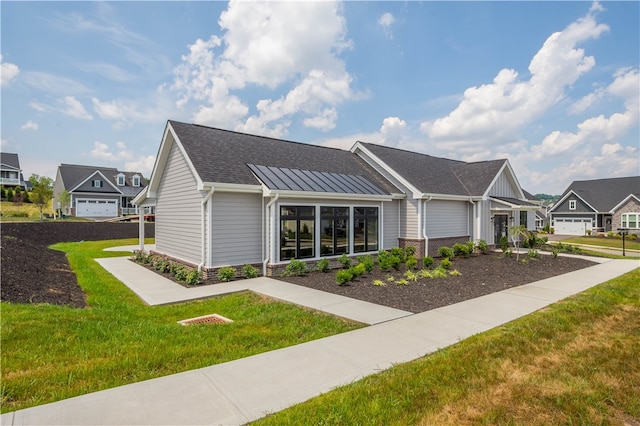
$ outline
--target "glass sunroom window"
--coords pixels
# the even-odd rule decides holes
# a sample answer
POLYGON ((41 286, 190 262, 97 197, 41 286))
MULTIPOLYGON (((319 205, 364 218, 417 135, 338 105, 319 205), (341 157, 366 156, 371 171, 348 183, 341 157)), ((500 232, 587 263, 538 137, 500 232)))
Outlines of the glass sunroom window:
POLYGON ((348 253, 349 249, 349 207, 321 207, 320 217, 321 216, 320 228, 321 242, 320 251, 322 256, 338 255, 348 253))
POLYGON ((359 252, 378 251, 378 207, 356 207, 354 210, 354 252, 359 252))
POLYGON ((315 231, 315 207, 311 206, 282 206, 280 210, 280 216, 281 224, 280 231, 281 235, 280 242, 280 260, 284 260, 306 258, 312 258, 315 254, 315 243, 314 239, 315 231))

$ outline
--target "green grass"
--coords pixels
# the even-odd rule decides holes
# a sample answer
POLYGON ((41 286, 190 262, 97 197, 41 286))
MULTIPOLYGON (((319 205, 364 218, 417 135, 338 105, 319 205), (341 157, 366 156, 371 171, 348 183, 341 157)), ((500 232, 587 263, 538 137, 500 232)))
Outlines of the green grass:
POLYGON ((51 247, 65 252, 81 286, 86 291, 89 308, 79 309, 49 305, 28 305, 1 303, 2 393, 2 412, 12 411, 134 382, 224 362, 354 329, 362 326, 324 314, 273 300, 248 292, 173 305, 151 307, 143 304, 137 296, 96 263, 93 258, 119 256, 125 253, 102 251, 106 247, 138 243, 136 239, 57 244, 51 247), (233 320, 231 324, 183 326, 176 321, 213 313, 217 313, 233 320))
POLYGON ((636 424, 640 416, 640 288, 640 268, 543 310, 469 339, 416 361, 397 366, 258 421, 258 425, 349 425, 516 424, 636 424))
MULTIPOLYGON (((562 240, 562 243, 582 244, 587 245, 597 246, 609 248, 613 248, 622 249, 622 238, 596 237, 576 237, 571 239, 562 240)), ((640 241, 636 239, 637 240, 632 240, 625 236, 625 248, 632 250, 640 250, 640 241)))

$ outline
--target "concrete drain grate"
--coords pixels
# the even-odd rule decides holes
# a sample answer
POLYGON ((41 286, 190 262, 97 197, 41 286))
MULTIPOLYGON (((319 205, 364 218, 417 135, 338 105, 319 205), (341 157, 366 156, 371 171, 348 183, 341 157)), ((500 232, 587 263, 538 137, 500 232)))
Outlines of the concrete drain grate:
POLYGON ((229 323, 233 322, 233 321, 225 317, 218 314, 212 314, 178 321, 181 325, 188 326, 186 325, 205 324, 222 324, 229 323))

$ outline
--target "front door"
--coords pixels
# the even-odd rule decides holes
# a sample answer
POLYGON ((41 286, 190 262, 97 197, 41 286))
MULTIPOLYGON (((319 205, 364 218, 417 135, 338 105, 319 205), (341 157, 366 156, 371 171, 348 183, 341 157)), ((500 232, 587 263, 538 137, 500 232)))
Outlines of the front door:
POLYGON ((508 217, 506 214, 494 215, 494 244, 499 245, 500 241, 503 236, 508 237, 508 230, 507 225, 508 221, 508 217))

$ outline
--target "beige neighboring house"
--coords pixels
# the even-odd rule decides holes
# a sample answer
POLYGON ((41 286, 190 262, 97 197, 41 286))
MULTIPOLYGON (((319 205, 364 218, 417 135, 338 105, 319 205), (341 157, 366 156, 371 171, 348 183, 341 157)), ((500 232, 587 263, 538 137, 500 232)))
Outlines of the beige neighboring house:
POLYGON ((131 214, 137 214, 138 210, 131 202, 136 195, 145 188, 146 182, 141 172, 124 172, 113 168, 81 165, 61 164, 58 168, 54 185, 54 194, 53 205, 54 209, 61 208, 63 214, 72 216, 94 218, 103 218, 116 217, 131 214), (60 194, 65 190, 70 194, 70 202, 68 206, 58 205, 60 194))

